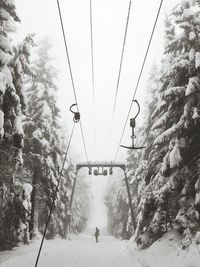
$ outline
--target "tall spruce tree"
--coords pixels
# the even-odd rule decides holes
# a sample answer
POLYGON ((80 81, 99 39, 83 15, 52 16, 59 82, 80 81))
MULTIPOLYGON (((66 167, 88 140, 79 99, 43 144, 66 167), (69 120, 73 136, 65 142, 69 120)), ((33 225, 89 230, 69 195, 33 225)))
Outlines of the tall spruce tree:
MULTIPOLYGON (((145 101, 145 112, 144 112, 146 116, 142 119, 143 123, 142 128, 137 130, 136 136, 138 136, 137 141, 137 146, 146 146, 146 150, 128 150, 127 165, 128 172, 127 173, 127 177, 129 181, 131 193, 132 203, 132 208, 136 219, 138 202, 142 194, 142 189, 144 186, 145 180, 143 179, 147 171, 148 156, 151 150, 153 140, 153 136, 149 135, 149 131, 152 125, 151 120, 151 116, 155 108, 157 101, 158 96, 157 95, 158 76, 160 72, 155 64, 152 68, 147 85, 145 101)), ((128 201, 126 186, 122 176, 119 172, 114 177, 114 182, 111 176, 111 183, 109 183, 109 188, 106 194, 106 204, 108 208, 108 219, 110 231, 117 236, 128 238, 134 233, 135 228, 136 224, 136 220, 132 222, 128 201)))
MULTIPOLYGON (((87 177, 88 178, 86 173, 79 173, 77 179, 76 187, 75 192, 74 199, 72 207, 72 216, 71 231, 78 233, 83 232, 86 228, 89 215, 91 202, 90 201, 90 195, 88 181, 87 177)), ((76 173, 74 170, 74 175, 75 177, 76 173)))
POLYGON ((0 205, 1 209, 0 222, 0 248, 11 248, 18 242, 28 242, 28 212, 30 201, 31 186, 22 181, 18 175, 19 170, 23 162, 22 152, 24 136, 22 125, 22 115, 25 111, 25 96, 23 87, 25 75, 30 75, 29 66, 30 48, 33 44, 32 36, 27 36, 23 42, 18 46, 14 47, 11 41, 9 34, 13 31, 15 22, 19 22, 20 21, 16 13, 14 1, 2 0, 0 3, 0 84, 0 167, 0 205))
MULTIPOLYGON (((51 63, 51 59, 49 53, 51 46, 47 38, 41 41, 37 50, 37 59, 33 65, 32 69, 34 73, 34 76, 28 89, 27 88, 28 98, 28 114, 24 123, 26 139, 25 146, 25 153, 27 156, 27 161, 26 163, 32 171, 32 176, 33 190, 31 198, 32 202, 31 221, 30 230, 32 231, 32 235, 36 234, 38 227, 42 231, 46 222, 53 195, 57 185, 59 173, 62 164, 62 160, 64 144, 60 125, 59 124, 59 110, 57 107, 55 92, 57 89, 55 82, 57 76, 57 72, 51 63)), ((53 230, 50 223, 48 236, 52 237, 58 232, 54 228, 53 230)), ((52 223, 56 228, 57 224, 52 223)))
MULTIPOLYGON (((36 55, 37 59, 33 64, 32 69, 34 76, 27 89, 28 99, 28 108, 27 117, 24 122, 25 133, 26 137, 24 151, 27 157, 25 164, 32 174, 32 179, 33 189, 31 197, 32 205, 30 228, 33 237, 37 235, 38 231, 43 233, 58 181, 66 147, 66 139, 63 134, 59 120, 59 110, 57 107, 56 95, 57 87, 55 82, 57 78, 57 70, 53 67, 50 55, 51 44, 46 37, 39 44, 36 55)), ((59 189, 57 194, 53 212, 48 226, 46 238, 54 238, 58 233, 61 237, 66 238, 66 232, 68 227, 69 221, 68 213, 73 181, 75 174, 75 169, 68 159, 61 178, 59 189)), ((86 217, 84 204, 81 204, 82 200, 75 198, 75 203, 72 229, 78 228, 82 229, 86 217)), ((78 185, 77 194, 86 194, 86 191, 80 191, 78 185)))
POLYGON ((127 229, 128 221, 128 215, 129 209, 127 195, 125 184, 121 171, 116 171, 113 176, 109 178, 108 188, 105 197, 105 204, 107 208, 108 225, 108 229, 110 233, 117 237, 127 238, 129 234, 129 229, 127 229))
POLYGON ((195 233, 199 225, 198 180, 198 172, 193 173, 193 169, 198 167, 199 143, 199 111, 200 99, 199 90, 200 86, 199 79, 199 35, 200 31, 199 14, 199 5, 198 1, 189 1, 183 0, 172 12, 170 17, 166 19, 166 32, 165 57, 162 63, 162 68, 165 72, 160 77, 158 85, 158 103, 151 116, 149 136, 146 141, 151 140, 150 151, 146 165, 145 172, 140 173, 142 178, 139 187, 143 184, 142 195, 138 199, 139 204, 137 208, 137 228, 135 232, 135 239, 141 241, 143 237, 150 242, 157 238, 169 229, 178 226, 181 231, 190 231, 195 233))
POLYGON ((185 241, 183 247, 187 244, 191 236, 195 234, 199 227, 200 209, 200 186, 199 173, 200 137, 199 133, 200 121, 200 115, 199 111, 200 105, 200 75, 199 71, 200 57, 199 48, 200 20, 200 3, 196 0, 193 1, 183 0, 177 7, 173 9, 170 16, 166 18, 165 25, 165 53, 161 63, 160 71, 153 77, 150 87, 151 89, 153 84, 153 97, 149 104, 148 115, 148 120, 144 125, 144 130, 142 136, 141 143, 147 145, 142 154, 129 153, 128 160, 131 171, 129 172, 134 209, 136 214, 136 229, 134 229, 134 236, 137 243, 144 247, 148 245, 161 236, 167 231, 175 227, 185 235, 185 241))

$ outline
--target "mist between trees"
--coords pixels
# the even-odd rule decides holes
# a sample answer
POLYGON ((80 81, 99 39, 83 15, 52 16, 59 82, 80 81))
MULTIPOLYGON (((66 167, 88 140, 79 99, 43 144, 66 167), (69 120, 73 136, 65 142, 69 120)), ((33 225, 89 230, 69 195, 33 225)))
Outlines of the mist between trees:
MULTIPOLYGON (((0 126, 0 210, 0 249, 9 249, 20 243, 28 244, 30 239, 37 238, 43 233, 56 188, 66 146, 67 138, 63 133, 59 120, 59 111, 56 101, 56 93, 57 89, 55 81, 58 77, 57 71, 53 66, 52 60, 49 55, 51 45, 47 37, 36 44, 34 40, 34 35, 30 34, 17 46, 12 44, 10 35, 20 21, 16 13, 14 2, 5 0, 0 2, 0 126), (30 60, 32 52, 35 61, 30 60)), ((69 220, 68 216, 69 204, 73 180, 75 176, 75 169, 71 161, 67 160, 58 191, 52 216, 48 228, 46 238, 53 238, 57 235, 66 238, 67 225, 69 220)), ((88 190, 83 178, 77 183, 77 194, 74 201, 73 212, 74 216, 71 225, 72 231, 79 232, 85 227, 88 210, 87 206, 88 190)))
MULTIPOLYGON (((200 243, 200 134, 200 2, 196 0, 191 1, 183 0, 171 13, 165 20, 165 51, 160 65, 153 67, 146 89, 147 100, 146 107, 146 115, 142 129, 138 130, 137 136, 141 136, 138 145, 146 145, 144 150, 135 152, 129 151, 127 157, 129 171, 128 176, 131 188, 135 221, 131 221, 124 182, 117 172, 111 181, 104 199, 108 209, 108 222, 110 230, 116 237, 129 238, 133 236, 138 245, 144 248, 150 245, 168 231, 175 228, 184 236, 182 243, 183 248, 189 246, 192 238, 196 243, 200 243)), ((0 7, 0 162, 0 249, 9 249, 20 243, 28 244, 30 238, 36 238, 43 232, 57 183, 58 175, 60 170, 67 141, 59 121, 59 111, 56 101, 56 80, 59 76, 48 53, 51 46, 47 38, 36 44, 34 40, 34 35, 29 34, 18 46, 14 45, 10 37, 20 19, 17 15, 13 0, 1 0, 0 7), (34 52, 35 62, 29 59, 34 52)), ((69 159, 62 176, 46 238, 53 238, 58 235, 65 239, 69 220, 68 216, 70 195, 75 174, 75 168, 69 159)), ((89 212, 89 188, 84 174, 78 181, 73 209, 72 231, 79 232, 85 228, 89 212)))

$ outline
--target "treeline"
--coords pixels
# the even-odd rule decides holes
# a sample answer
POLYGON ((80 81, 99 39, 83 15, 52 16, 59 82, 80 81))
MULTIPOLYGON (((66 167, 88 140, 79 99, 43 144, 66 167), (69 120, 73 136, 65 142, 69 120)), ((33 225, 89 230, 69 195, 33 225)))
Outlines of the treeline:
MULTIPOLYGON (((35 45, 34 36, 29 34, 19 45, 12 44, 11 35, 20 19, 17 15, 14 0, 0 0, 0 7, 0 249, 9 249, 21 242, 27 244, 30 238, 35 238, 43 233, 52 202, 62 164, 67 141, 60 124, 60 117, 55 95, 58 89, 55 82, 59 74, 53 66, 49 53, 51 46, 47 38, 35 45), (35 61, 31 62, 30 57, 34 50, 35 61)), ((59 190, 56 198, 54 210, 49 225, 46 237, 53 238, 57 235, 66 238, 66 231, 69 221, 69 203, 75 171, 73 164, 68 160, 61 179, 59 190)), ((85 226, 87 219, 87 194, 88 189, 83 179, 78 182, 77 193, 73 210, 72 227, 73 231, 81 231, 85 226)))
POLYGON ((190 1, 184 0, 166 17, 165 26, 165 52, 160 66, 153 68, 146 90, 147 103, 145 123, 143 128, 138 135, 140 138, 139 143, 147 147, 142 151, 129 151, 127 160, 129 169, 129 180, 131 188, 135 218, 134 225, 131 221, 130 216, 122 216, 124 209, 128 209, 128 199, 122 199, 120 191, 124 184, 119 187, 113 185, 110 190, 116 192, 114 199, 112 194, 107 196, 108 213, 112 213, 118 206, 118 213, 114 216, 110 216, 110 224, 115 225, 115 236, 134 236, 135 240, 140 246, 145 247, 149 245, 171 229, 177 229, 184 237, 182 244, 183 248, 187 247, 196 235, 196 242, 200 242, 199 238, 200 224, 200 1, 196 0, 190 1))

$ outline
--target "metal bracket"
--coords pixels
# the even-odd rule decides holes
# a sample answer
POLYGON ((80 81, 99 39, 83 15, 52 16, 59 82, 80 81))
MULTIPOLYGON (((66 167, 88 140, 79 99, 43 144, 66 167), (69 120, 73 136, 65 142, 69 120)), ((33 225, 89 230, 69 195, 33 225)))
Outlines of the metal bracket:
POLYGON ((131 137, 132 141, 132 146, 119 145, 122 147, 128 149, 132 149, 136 150, 145 148, 145 146, 137 147, 135 147, 134 140, 136 137, 134 133, 134 129, 136 125, 136 119, 140 112, 140 106, 137 100, 132 100, 137 104, 138 108, 138 111, 135 117, 130 119, 130 126, 132 129, 132 133, 131 137))
POLYGON ((74 123, 78 123, 80 120, 80 113, 78 111, 76 112, 71 109, 75 106, 77 106, 77 104, 72 104, 70 107, 70 111, 74 114, 74 118, 73 119, 74 123))

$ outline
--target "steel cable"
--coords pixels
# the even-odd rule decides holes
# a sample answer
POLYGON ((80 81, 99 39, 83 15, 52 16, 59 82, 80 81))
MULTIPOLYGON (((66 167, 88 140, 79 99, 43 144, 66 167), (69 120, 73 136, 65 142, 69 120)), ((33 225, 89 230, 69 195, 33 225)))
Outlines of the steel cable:
POLYGON ((123 129, 117 149, 113 162, 115 162, 119 151, 120 145, 122 141, 123 136, 125 131, 126 125, 128 121, 129 116, 132 108, 133 102, 133 101, 135 98, 139 85, 142 75, 143 71, 146 61, 150 47, 153 37, 157 23, 161 9, 163 2, 163 0, 161 0, 160 3, 157 13, 153 28, 151 33, 150 37, 146 51, 143 61, 141 69, 139 75, 136 85, 133 95, 132 99, 128 112, 123 129))
POLYGON ((37 267, 41 252, 43 245, 47 230, 49 222, 51 218, 52 213, 56 198, 57 194, 57 193, 59 189, 60 180, 61 180, 64 167, 67 157, 70 146, 74 131, 75 126, 75 122, 74 124, 71 133, 67 148, 65 154, 65 155, 62 166, 57 183, 56 190, 54 191, 52 203, 50 207, 50 210, 45 227, 45 228, 42 239, 40 245, 37 257, 35 264, 35 267, 37 267))

